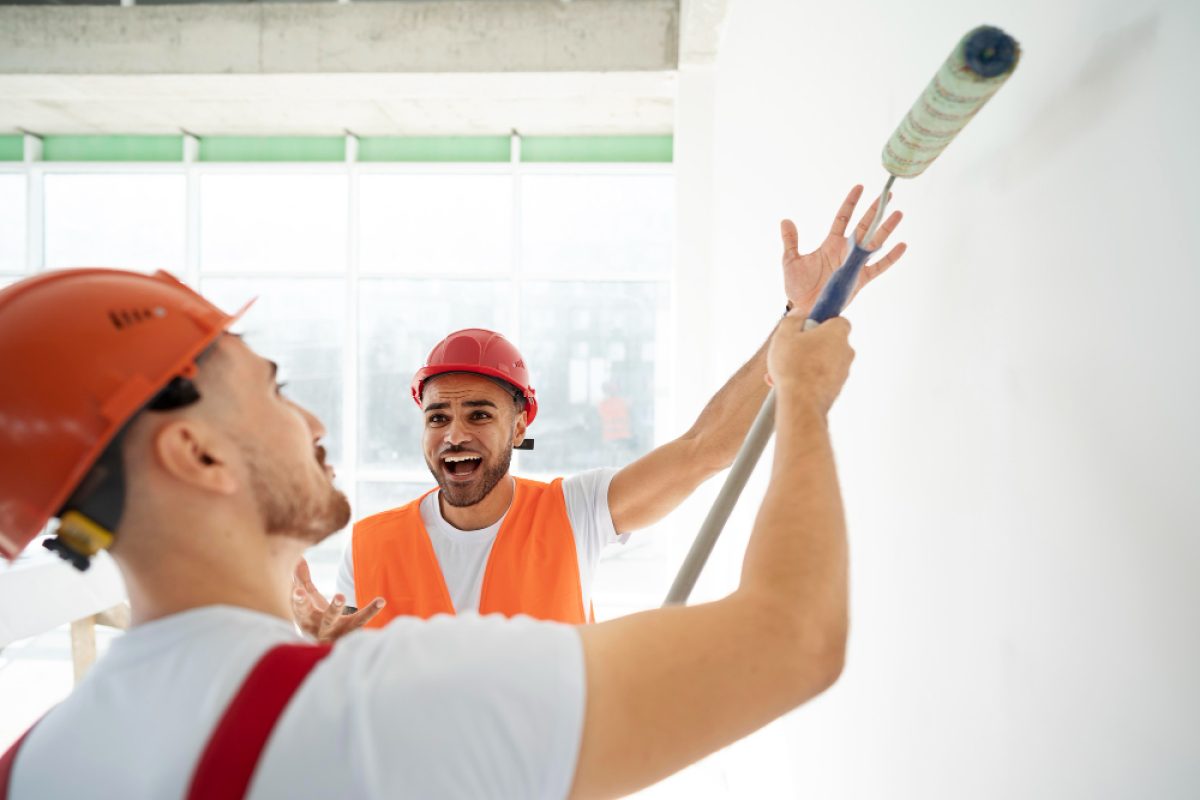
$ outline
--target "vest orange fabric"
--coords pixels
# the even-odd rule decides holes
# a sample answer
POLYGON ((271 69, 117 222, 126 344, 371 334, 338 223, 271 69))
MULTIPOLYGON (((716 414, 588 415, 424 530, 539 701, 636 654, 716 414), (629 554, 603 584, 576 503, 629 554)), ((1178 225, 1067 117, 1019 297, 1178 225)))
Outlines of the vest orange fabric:
MULTIPOLYGON (((516 477, 514 498, 492 547, 484 573, 478 613, 525 614, 539 619, 581 624, 589 620, 584 611, 575 539, 567 512, 560 478, 548 484, 516 477)), ((354 524, 352 554, 357 605, 363 607, 376 597, 383 597, 387 604, 366 626, 380 628, 397 616, 429 617, 439 613, 455 614, 450 595, 418 508, 424 496, 401 507, 371 516, 354 524)))

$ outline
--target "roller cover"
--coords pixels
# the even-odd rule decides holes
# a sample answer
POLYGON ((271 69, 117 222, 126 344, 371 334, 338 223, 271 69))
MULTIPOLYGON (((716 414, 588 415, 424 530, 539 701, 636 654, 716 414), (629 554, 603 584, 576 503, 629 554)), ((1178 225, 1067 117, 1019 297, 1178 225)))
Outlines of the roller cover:
POLYGON ((1021 54, 1018 42, 998 28, 982 25, 968 33, 956 46, 885 145, 883 152, 883 166, 891 175, 910 178, 922 174, 1013 73, 1021 54))

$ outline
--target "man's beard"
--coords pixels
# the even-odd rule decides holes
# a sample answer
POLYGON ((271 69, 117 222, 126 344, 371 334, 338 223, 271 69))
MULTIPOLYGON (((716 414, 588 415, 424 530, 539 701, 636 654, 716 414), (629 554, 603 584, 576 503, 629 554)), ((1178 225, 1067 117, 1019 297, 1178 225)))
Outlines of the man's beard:
MULTIPOLYGON (((305 471, 284 469, 277 458, 264 457, 250 446, 245 446, 244 452, 250 472, 255 499, 267 533, 297 538, 308 544, 316 544, 347 525, 351 516, 351 508, 347 497, 330 482, 320 486, 316 492, 305 485, 303 478, 305 471)), ((315 457, 323 468, 325 452, 323 447, 319 447, 315 457)))
MULTIPOLYGON (((466 486, 447 481, 443 475, 443 470, 427 460, 427 465, 441 489, 442 496, 449 505, 456 507, 467 507, 481 502, 508 473, 512 455, 511 450, 505 449, 493 462, 481 464, 481 474, 478 481, 466 486)), ((439 454, 438 464, 444 466, 439 454)), ((456 451, 452 449, 441 454, 456 451)))

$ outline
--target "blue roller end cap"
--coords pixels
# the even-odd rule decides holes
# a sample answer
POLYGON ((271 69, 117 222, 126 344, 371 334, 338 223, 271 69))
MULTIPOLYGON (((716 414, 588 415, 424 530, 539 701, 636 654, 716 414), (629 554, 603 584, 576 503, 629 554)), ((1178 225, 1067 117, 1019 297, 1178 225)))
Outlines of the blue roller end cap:
POLYGON ((981 26, 970 33, 964 46, 964 58, 967 65, 972 71, 984 78, 990 78, 1005 74, 1013 68, 1017 60, 1018 46, 1015 40, 1001 29, 991 26, 981 26))

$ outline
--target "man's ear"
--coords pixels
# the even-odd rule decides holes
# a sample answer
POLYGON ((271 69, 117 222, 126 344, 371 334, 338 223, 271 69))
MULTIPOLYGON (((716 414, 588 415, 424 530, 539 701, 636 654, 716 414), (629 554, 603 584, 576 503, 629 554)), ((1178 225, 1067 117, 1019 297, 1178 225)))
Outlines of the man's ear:
POLYGON ((528 411, 523 409, 515 416, 512 444, 514 448, 518 447, 524 442, 527 428, 528 411))
POLYGON ((238 488, 238 481, 230 469, 224 456, 228 446, 223 439, 219 439, 211 429, 193 420, 177 420, 165 424, 153 434, 152 447, 155 457, 162 469, 176 479, 201 490, 226 495, 234 493, 238 488))

